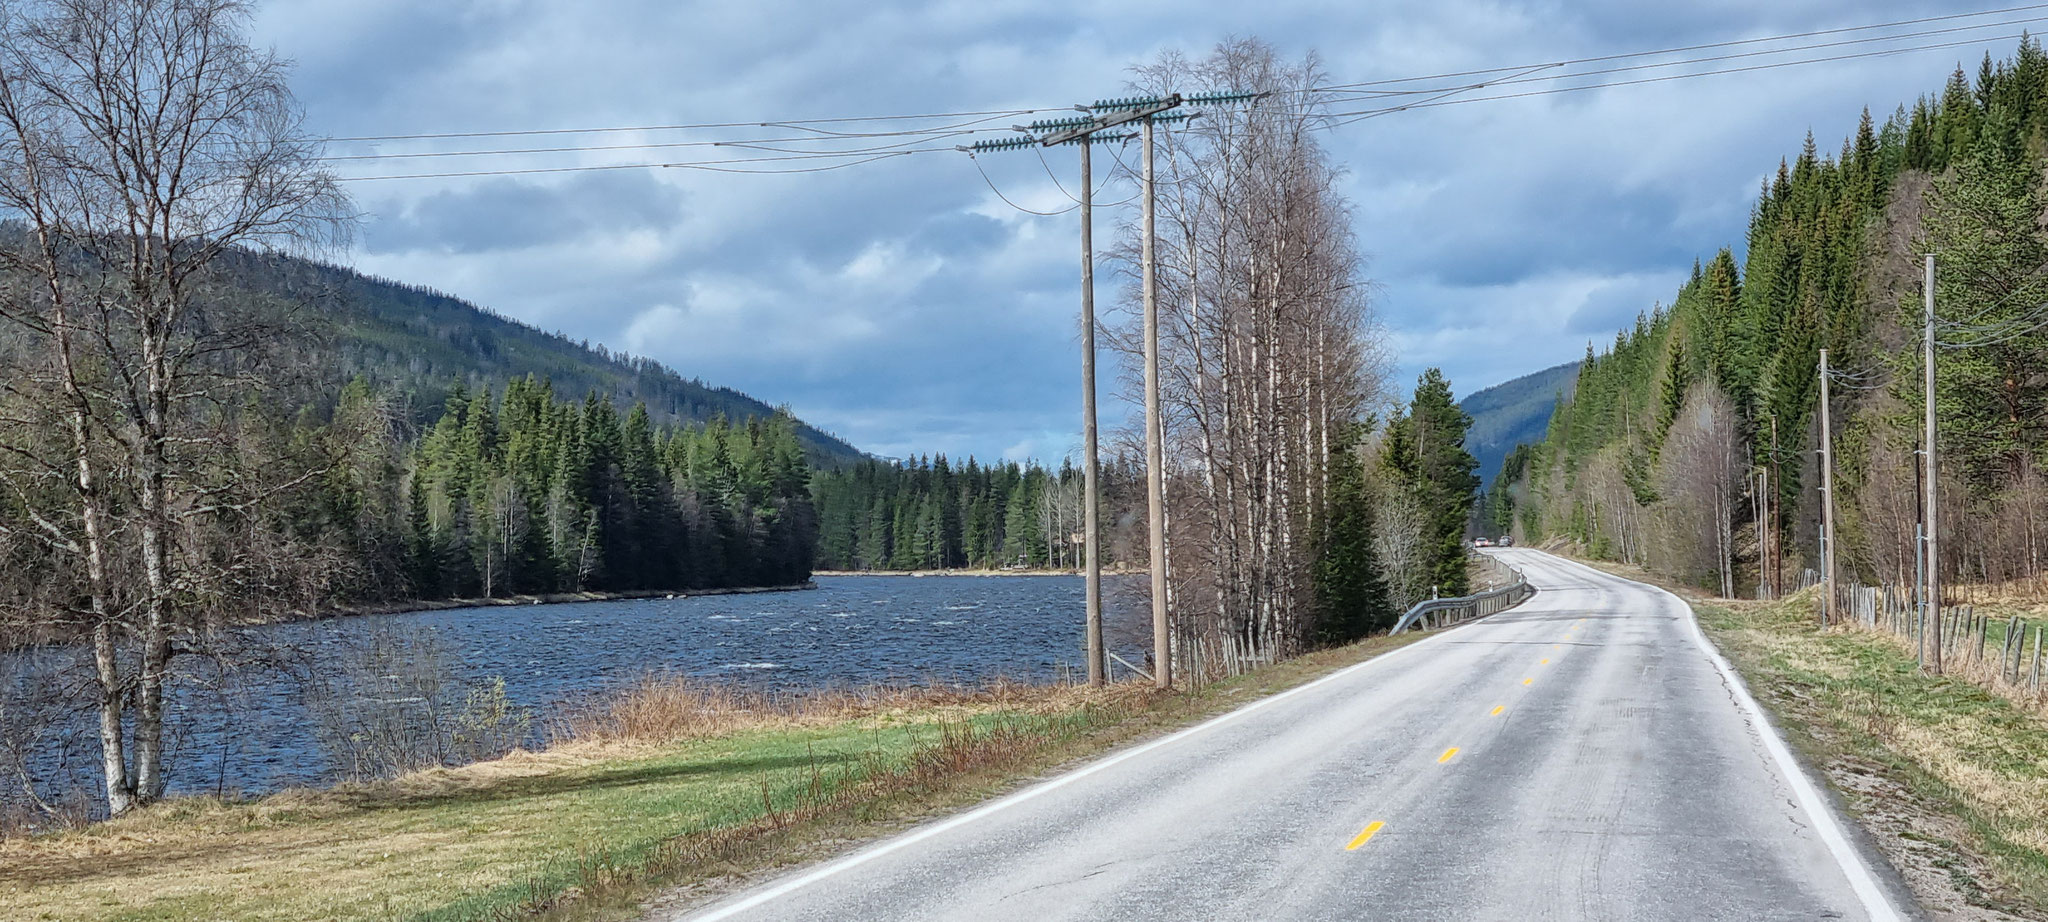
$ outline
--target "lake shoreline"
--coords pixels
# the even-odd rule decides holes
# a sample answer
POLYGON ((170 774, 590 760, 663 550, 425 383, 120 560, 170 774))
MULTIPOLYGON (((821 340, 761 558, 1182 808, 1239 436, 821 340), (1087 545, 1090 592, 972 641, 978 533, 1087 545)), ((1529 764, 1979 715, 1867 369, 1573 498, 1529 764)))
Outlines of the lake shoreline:
POLYGON ((758 587, 732 587, 684 590, 640 590, 605 592, 594 591, 521 595, 498 597, 431 600, 409 600, 366 605, 340 607, 309 616, 308 620, 374 615, 389 615, 477 608, 586 603, 591 602, 682 599, 696 597, 793 592, 818 589, 816 582, 808 580, 800 584, 758 587))
MULTIPOLYGON (((501 597, 428 600, 407 600, 329 608, 315 612, 303 612, 276 617, 232 621, 226 627, 247 628, 358 617, 446 611, 476 608, 645 600, 793 592, 818 589, 816 582, 808 580, 799 584, 759 587, 733 587, 686 590, 643 590, 604 592, 596 591, 521 595, 501 597)), ((37 636, 5 639, 0 645, 0 654, 79 644, 87 637, 37 636)), ((813 574, 818 575, 861 575, 857 574, 813 574)))
MULTIPOLYGON (((954 568, 950 569, 907 570, 822 570, 813 572, 814 577, 1021 577, 1046 576, 1080 576, 1083 572, 1077 569, 988 569, 954 568)), ((1114 571, 1106 569, 1102 572, 1105 576, 1137 571, 1114 571)))

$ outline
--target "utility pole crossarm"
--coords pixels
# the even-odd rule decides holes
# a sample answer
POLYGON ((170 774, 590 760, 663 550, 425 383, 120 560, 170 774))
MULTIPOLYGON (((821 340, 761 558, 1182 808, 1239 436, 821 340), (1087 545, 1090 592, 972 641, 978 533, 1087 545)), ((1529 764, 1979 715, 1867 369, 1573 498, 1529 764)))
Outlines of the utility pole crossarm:
POLYGON ((1038 124, 1033 127, 1047 128, 1075 122, 1079 123, 1041 138, 1039 144, 1051 146, 1085 137, 1091 134, 1154 115, 1177 107, 1182 104, 1182 97, 1176 93, 1167 96, 1155 102, 1090 118, 1038 124))

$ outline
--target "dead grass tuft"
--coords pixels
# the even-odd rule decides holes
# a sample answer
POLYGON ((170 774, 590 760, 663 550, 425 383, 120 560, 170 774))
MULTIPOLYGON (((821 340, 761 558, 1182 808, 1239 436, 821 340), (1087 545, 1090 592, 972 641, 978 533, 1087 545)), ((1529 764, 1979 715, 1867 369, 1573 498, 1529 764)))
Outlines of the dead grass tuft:
POLYGON ((772 691, 707 682, 678 674, 647 677, 562 721, 555 732, 564 739, 588 743, 670 743, 748 731, 824 725, 852 720, 873 720, 885 725, 914 714, 923 719, 971 714, 994 709, 1039 713, 1065 712, 1079 706, 1129 697, 1136 690, 1129 684, 1097 690, 1075 685, 1033 685, 1002 678, 975 685, 941 683, 800 691, 772 691))

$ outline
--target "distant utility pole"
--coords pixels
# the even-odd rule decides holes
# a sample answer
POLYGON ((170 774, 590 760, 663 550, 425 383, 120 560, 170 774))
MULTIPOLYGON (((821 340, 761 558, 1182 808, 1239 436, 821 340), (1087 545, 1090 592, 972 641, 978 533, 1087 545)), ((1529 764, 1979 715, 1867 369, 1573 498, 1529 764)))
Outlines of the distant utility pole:
POLYGON ((1833 469, 1828 350, 1822 348, 1819 353, 1822 489, 1823 499, 1823 524, 1821 544, 1821 561, 1823 569, 1823 601, 1821 618, 1823 627, 1832 624, 1835 620, 1837 602, 1835 527, 1835 498, 1833 484, 1833 469))
POLYGON ((1772 414, 1772 469, 1769 473, 1769 492, 1763 495, 1763 512, 1772 522, 1772 542, 1768 551, 1772 554, 1772 598, 1786 595, 1786 557, 1778 539, 1778 491, 1780 487, 1778 476, 1778 414, 1772 414))
POLYGON ((1768 469, 1759 464, 1753 484, 1754 488, 1753 510, 1757 532, 1758 552, 1758 585, 1757 589, 1759 598, 1770 598, 1769 557, 1766 546, 1765 531, 1765 517, 1766 491, 1768 487, 1768 469))
POLYGON ((1938 473, 1936 443, 1935 338, 1935 256, 1930 254, 1925 257, 1924 283, 1923 390, 1924 408, 1925 574, 1926 585, 1924 596, 1931 639, 1929 666, 1934 674, 1942 673, 1942 627, 1938 545, 1938 514, 1937 493, 1938 473))

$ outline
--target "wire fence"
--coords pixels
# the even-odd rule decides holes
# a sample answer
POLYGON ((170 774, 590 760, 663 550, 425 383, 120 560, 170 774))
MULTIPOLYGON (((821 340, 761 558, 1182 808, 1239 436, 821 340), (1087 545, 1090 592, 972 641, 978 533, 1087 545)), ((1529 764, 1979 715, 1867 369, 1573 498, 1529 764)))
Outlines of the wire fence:
POLYGON ((1890 634, 1901 639, 1924 660, 1932 656, 1937 638, 1944 670, 2041 706, 2048 702, 2048 622, 2027 619, 2018 614, 2003 615, 1978 611, 1974 604, 1940 605, 1937 611, 1924 611, 1912 591, 1891 585, 1867 586, 1850 582, 1838 587, 1836 608, 1854 626, 1890 634))

